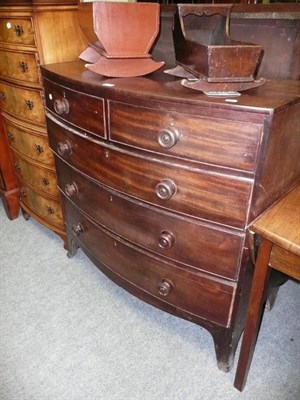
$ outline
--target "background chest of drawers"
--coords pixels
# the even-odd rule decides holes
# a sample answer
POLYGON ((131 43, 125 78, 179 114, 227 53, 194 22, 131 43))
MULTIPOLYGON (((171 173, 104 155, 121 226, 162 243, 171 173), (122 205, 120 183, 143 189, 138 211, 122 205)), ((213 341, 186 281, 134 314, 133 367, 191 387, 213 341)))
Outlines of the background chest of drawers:
POLYGON ((66 222, 70 257, 80 247, 102 271, 118 284, 150 304, 204 326, 213 335, 219 368, 226 371, 231 368, 238 340, 242 331, 252 272, 249 247, 246 235, 247 225, 300 179, 300 166, 298 160, 300 149, 299 121, 300 115, 299 82, 267 82, 264 86, 241 96, 235 104, 184 89, 177 80, 158 72, 152 78, 104 79, 84 69, 83 62, 50 64, 42 69, 45 92, 47 122, 50 146, 54 153, 59 187, 63 200, 63 210, 66 222))
MULTIPOLYGON (((49 148, 45 120, 40 64, 54 62, 74 60, 86 46, 85 40, 80 36, 77 19, 77 1, 10 1, 1 1, 0 12, 0 108, 3 125, 3 134, 7 136, 14 167, 20 189, 20 203, 14 206, 16 215, 20 204, 23 213, 26 218, 31 216, 63 237, 65 237, 65 231, 62 213, 60 196, 57 188, 53 157, 49 148), (72 40, 75 35, 77 40, 72 40)), ((7 141, 3 141, 3 146, 8 147, 7 141)))

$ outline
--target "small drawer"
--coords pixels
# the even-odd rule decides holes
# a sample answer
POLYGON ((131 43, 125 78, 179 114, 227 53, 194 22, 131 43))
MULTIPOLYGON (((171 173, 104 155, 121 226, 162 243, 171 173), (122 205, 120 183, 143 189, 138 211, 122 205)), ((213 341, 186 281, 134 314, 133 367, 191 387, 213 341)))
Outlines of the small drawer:
POLYGON ((58 198, 59 194, 58 189, 56 185, 56 176, 54 171, 43 168, 39 165, 31 163, 23 158, 15 152, 13 152, 14 164, 16 174, 25 182, 37 191, 41 191, 58 198))
POLYGON ((35 124, 41 125, 45 125, 45 121, 44 108, 42 98, 41 91, 32 89, 24 89, 14 85, 6 84, 0 82, 0 107, 5 111, 17 117, 26 121, 30 121, 35 124))
POLYGON ((33 23, 32 18, 28 17, 0 17, 0 41, 6 43, 22 45, 31 45, 31 46, 35 45, 35 40, 33 23))
POLYGON ((41 218, 48 221, 50 225, 55 225, 62 230, 64 229, 64 225, 62 213, 60 200, 55 200, 42 195, 41 192, 37 193, 31 188, 22 181, 20 187, 21 199, 21 203, 23 203, 31 210, 41 218))
POLYGON ((19 52, 8 51, 0 50, 0 74, 4 77, 21 81, 21 83, 28 82, 39 84, 40 82, 39 74, 37 64, 37 54, 33 53, 19 52))
POLYGON ((45 78, 44 83, 46 107, 58 116, 76 127, 100 137, 105 138, 106 136, 106 132, 104 114, 104 100, 77 92, 52 83, 52 82, 46 79, 45 78))
POLYGON ((205 219, 236 227, 243 227, 246 222, 249 201, 251 193, 252 180, 240 179, 227 175, 213 174, 200 170, 192 170, 181 167, 177 164, 161 163, 149 158, 142 158, 135 154, 118 151, 114 148, 104 147, 84 137, 77 135, 53 122, 51 118, 47 119, 50 147, 65 160, 79 170, 107 186, 134 197, 165 209, 173 210, 183 214, 191 215, 197 218, 205 219))
POLYGON ((131 201, 128 197, 121 196, 116 192, 109 190, 91 181, 85 176, 77 172, 57 157, 55 160, 59 186, 64 195, 84 212, 103 226, 126 239, 160 255, 180 263, 230 279, 236 279, 239 265, 240 255, 243 245, 243 235, 232 231, 220 229, 184 218, 180 218, 174 214, 163 212, 140 202, 131 201))
POLYGON ((63 202, 69 240, 75 239, 83 249, 87 249, 101 268, 101 265, 134 286, 144 291, 147 301, 153 297, 165 303, 169 304, 184 312, 225 326, 229 325, 231 313, 231 306, 235 291, 235 285, 226 284, 226 281, 210 279, 204 275, 189 272, 152 256, 148 253, 138 251, 138 249, 94 224, 86 217, 76 211, 68 201, 63 202))
POLYGON ((7 134, 10 146, 15 150, 27 157, 51 167, 54 167, 53 154, 49 147, 48 141, 48 137, 40 135, 34 134, 30 131, 26 130, 25 128, 21 128, 10 121, 6 118, 4 118, 6 129, 7 134))
POLYGON ((220 119, 214 119, 172 111, 168 112, 130 105, 118 102, 110 101, 109 106, 110 126, 109 124, 110 140, 139 148, 171 156, 198 161, 204 163, 211 164, 248 171, 254 170, 262 130, 261 126, 253 124, 220 119))

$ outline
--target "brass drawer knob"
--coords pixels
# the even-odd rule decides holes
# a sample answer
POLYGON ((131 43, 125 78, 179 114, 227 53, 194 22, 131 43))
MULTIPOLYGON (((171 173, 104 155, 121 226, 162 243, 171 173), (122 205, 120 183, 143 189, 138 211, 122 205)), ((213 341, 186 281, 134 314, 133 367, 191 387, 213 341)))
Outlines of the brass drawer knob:
POLYGON ((164 129, 163 129, 158 133, 157 140, 160 146, 166 149, 169 149, 173 147, 177 142, 179 138, 179 133, 177 129, 173 127, 169 127, 164 129))
POLYGON ((163 249, 170 249, 173 245, 175 241, 175 237, 173 233, 169 231, 162 231, 159 236, 158 241, 159 247, 161 247, 163 249))
POLYGON ((17 162, 14 163, 15 169, 16 171, 20 171, 21 169, 21 167, 19 163, 17 162))
POLYGON ((74 236, 78 236, 84 232, 84 228, 83 228, 82 224, 78 223, 78 224, 72 226, 72 231, 74 235, 74 236))
POLYGON ((65 98, 60 99, 62 100, 56 99, 54 102, 54 108, 55 112, 59 115, 68 114, 69 112, 69 103, 67 99, 65 98))
POLYGON ((59 155, 62 156, 70 155, 72 153, 72 149, 71 145, 69 141, 64 141, 66 142, 58 142, 57 149, 59 155))
POLYGON ((155 190, 157 197, 158 197, 163 200, 167 200, 171 198, 176 192, 176 188, 177 189, 175 184, 172 180, 168 179, 164 179, 164 180, 157 184, 155 190))
POLYGON ((77 195, 78 193, 78 188, 75 182, 70 183, 72 184, 66 184, 65 187, 65 192, 68 197, 72 197, 77 195))
POLYGON ((160 295, 165 297, 169 295, 170 294, 172 290, 174 285, 173 284, 170 280, 166 279, 163 279, 159 282, 158 287, 158 291, 160 295))

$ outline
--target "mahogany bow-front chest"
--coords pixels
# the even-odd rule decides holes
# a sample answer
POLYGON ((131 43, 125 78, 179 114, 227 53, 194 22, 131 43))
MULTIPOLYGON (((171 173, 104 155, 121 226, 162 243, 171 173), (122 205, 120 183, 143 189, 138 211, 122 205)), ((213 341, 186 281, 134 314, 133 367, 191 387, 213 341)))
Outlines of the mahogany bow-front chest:
POLYGON ((63 200, 63 211, 67 229, 70 257, 80 247, 100 269, 119 285, 148 303, 205 327, 213 335, 219 368, 227 372, 231 368, 236 347, 244 325, 245 314, 253 268, 251 260, 251 241, 247 234, 247 228, 252 221, 298 182, 300 175, 300 83, 295 81, 269 81, 261 87, 244 92, 239 98, 211 98, 201 93, 182 87, 179 80, 159 71, 147 77, 107 79, 86 70, 82 61, 49 65, 42 67, 49 143, 54 154, 58 184, 63 200))

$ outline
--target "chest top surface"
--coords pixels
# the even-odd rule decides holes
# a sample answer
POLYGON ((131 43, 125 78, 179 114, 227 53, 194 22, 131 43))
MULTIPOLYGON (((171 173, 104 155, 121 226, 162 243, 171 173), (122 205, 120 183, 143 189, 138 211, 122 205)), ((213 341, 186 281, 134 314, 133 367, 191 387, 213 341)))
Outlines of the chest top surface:
MULTIPOLYGON (((260 87, 242 92, 241 96, 234 99, 226 98, 217 98, 209 97, 201 92, 185 88, 180 83, 180 79, 168 75, 161 71, 152 74, 144 77, 128 78, 106 78, 89 71, 85 67, 81 60, 68 63, 51 64, 43 67, 43 73, 44 77, 52 80, 59 84, 65 85, 77 91, 80 91, 101 97, 108 97, 115 100, 124 100, 125 97, 127 102, 138 100, 142 106, 144 102, 159 101, 176 103, 183 104, 187 107, 205 107, 206 111, 218 109, 221 112, 238 111, 242 111, 260 114, 269 114, 279 111, 283 108, 296 102, 300 101, 300 82, 291 80, 277 81, 268 81, 260 87)), ((184 108, 180 110, 185 111, 184 108)))

